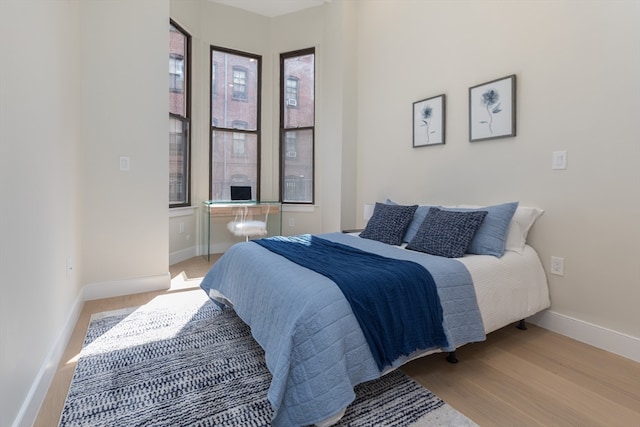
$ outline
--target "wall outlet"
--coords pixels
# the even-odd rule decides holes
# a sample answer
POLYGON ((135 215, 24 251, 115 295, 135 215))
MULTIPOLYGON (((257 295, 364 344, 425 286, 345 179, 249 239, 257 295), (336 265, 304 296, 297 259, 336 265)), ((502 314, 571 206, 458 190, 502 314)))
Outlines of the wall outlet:
POLYGON ((553 256, 551 256, 550 273, 556 275, 563 276, 564 274, 564 258, 553 256))
POLYGON ((289 227, 294 227, 295 225, 295 219, 293 218, 289 218, 288 223, 289 227))

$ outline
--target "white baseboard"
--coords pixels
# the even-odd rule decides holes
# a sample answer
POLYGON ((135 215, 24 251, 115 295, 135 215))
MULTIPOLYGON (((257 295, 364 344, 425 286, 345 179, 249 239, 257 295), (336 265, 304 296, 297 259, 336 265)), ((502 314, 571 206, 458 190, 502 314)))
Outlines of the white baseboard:
POLYGON ((127 295, 144 292, 169 289, 171 284, 170 275, 168 271, 165 275, 150 276, 116 281, 102 282, 88 284, 83 287, 84 301, 127 295))
POLYGON ((44 361, 12 425, 14 427, 31 427, 35 422, 42 404, 54 377, 65 350, 79 318, 83 305, 82 293, 80 293, 74 302, 61 331, 58 335, 44 361))
POLYGON ((640 338, 631 336, 580 320, 548 310, 547 310, 534 315, 526 320, 536 325, 569 337, 576 340, 627 358, 640 363, 640 338))
POLYGON ((196 246, 192 246, 192 247, 184 249, 179 251, 173 252, 169 254, 169 264, 172 265, 177 263, 194 257, 198 255, 196 246))
POLYGON ((31 427, 34 423, 70 338, 76 325, 82 309, 84 301, 132 294, 150 291, 168 289, 170 288, 170 274, 168 273, 162 275, 108 282, 93 283, 85 285, 74 302, 62 329, 46 357, 26 397, 20 410, 11 427, 31 427))

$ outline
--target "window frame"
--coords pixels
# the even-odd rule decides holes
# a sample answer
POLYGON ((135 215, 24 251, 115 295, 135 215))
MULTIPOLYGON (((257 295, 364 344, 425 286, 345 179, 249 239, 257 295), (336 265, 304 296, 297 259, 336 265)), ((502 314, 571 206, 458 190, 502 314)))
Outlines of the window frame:
MULTIPOLYGON (((315 138, 316 90, 316 51, 315 47, 311 47, 303 49, 281 53, 280 56, 280 95, 279 108, 280 112, 279 135, 279 156, 280 160, 279 165, 280 172, 279 182, 280 186, 279 193, 279 197, 282 204, 303 205, 315 205, 315 175, 316 171, 315 162, 315 148, 316 142, 315 138), (311 185, 311 201, 285 201, 285 179, 288 177, 285 174, 285 164, 287 144, 287 131, 311 131, 311 142, 312 146, 311 151, 311 166, 312 170, 311 185), (313 83, 314 87, 313 91, 314 95, 313 102, 313 125, 309 126, 291 127, 285 128, 285 113, 287 108, 300 108, 299 95, 300 91, 299 78, 285 73, 285 60, 301 56, 311 55, 310 54, 314 55, 313 68, 313 83), (287 93, 287 86, 286 84, 289 79, 294 79, 298 82, 296 93, 297 98, 296 107, 288 106, 287 93)), ((296 158, 298 155, 298 144, 296 141, 296 158)))
MULTIPOLYGON (((246 138, 247 135, 255 135, 256 139, 256 173, 255 192, 254 199, 260 202, 261 186, 261 111, 262 89, 262 56, 247 52, 226 48, 220 46, 210 45, 209 66, 210 72, 209 81, 213 86, 213 78, 218 76, 220 64, 213 60, 214 51, 232 55, 241 56, 252 59, 256 61, 256 129, 242 129, 231 127, 225 127, 225 124, 220 125, 213 116, 213 108, 214 98, 221 96, 217 88, 210 89, 209 108, 209 176, 208 185, 209 189, 208 194, 209 200, 213 200, 213 181, 214 173, 212 155, 214 148, 214 132, 227 133, 231 133, 233 140, 233 134, 241 134, 246 138), (216 66, 215 75, 213 70, 216 66)), ((246 67, 238 66, 232 66, 232 73, 237 69, 243 69, 245 73, 244 92, 245 97, 236 97, 235 89, 231 95, 229 100, 240 102, 249 102, 249 87, 248 82, 250 73, 246 67)), ((248 156, 248 141, 244 141, 245 154, 235 154, 236 157, 241 157, 248 156)))
MULTIPOLYGON (((192 37, 186 30, 172 19, 170 19, 170 26, 169 31, 172 31, 171 26, 181 33, 186 39, 185 48, 185 52, 183 56, 183 69, 184 77, 183 82, 183 91, 173 93, 182 93, 185 98, 185 116, 169 112, 169 120, 174 119, 178 120, 186 124, 186 134, 185 165, 186 167, 184 184, 185 202, 173 203, 169 199, 169 208, 178 208, 191 206, 191 173, 192 169, 191 158, 191 95, 192 81, 191 77, 192 37), (187 85, 185 90, 184 85, 187 85)), ((169 83, 169 93, 173 92, 172 91, 169 83)), ((168 176, 170 185, 170 178, 168 176)))

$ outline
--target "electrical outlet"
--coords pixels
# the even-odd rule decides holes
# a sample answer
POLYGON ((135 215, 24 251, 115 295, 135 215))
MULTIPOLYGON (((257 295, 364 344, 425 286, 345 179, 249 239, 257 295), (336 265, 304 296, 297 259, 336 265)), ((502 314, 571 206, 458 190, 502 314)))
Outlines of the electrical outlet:
POLYGON ((295 219, 293 218, 289 218, 288 223, 289 227, 294 227, 295 225, 295 219))
POLYGON ((564 258, 553 256, 551 256, 550 273, 556 275, 563 276, 564 274, 564 258))

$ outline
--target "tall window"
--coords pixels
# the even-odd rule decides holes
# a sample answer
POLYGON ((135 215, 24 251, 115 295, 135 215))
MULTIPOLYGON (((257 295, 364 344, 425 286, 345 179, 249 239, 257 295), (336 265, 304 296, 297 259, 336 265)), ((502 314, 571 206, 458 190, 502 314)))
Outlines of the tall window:
POLYGON ((280 176, 281 202, 286 203, 314 203, 314 142, 315 90, 315 48, 301 50, 281 54, 280 61, 281 90, 280 101, 280 139, 281 169, 280 176))
POLYGON ((170 32, 169 45, 169 207, 175 207, 186 206, 190 205, 190 94, 189 77, 190 35, 171 20, 169 28, 170 32))
POLYGON ((251 54, 212 46, 210 59, 212 88, 211 93, 210 178, 210 200, 230 200, 230 186, 241 183, 252 187, 252 194, 255 199, 259 199, 260 189, 259 183, 260 167, 259 163, 260 153, 260 101, 261 57, 251 54))

